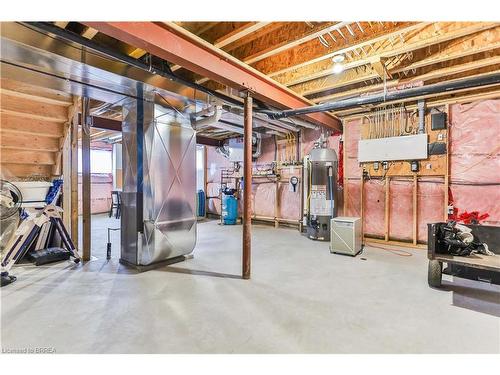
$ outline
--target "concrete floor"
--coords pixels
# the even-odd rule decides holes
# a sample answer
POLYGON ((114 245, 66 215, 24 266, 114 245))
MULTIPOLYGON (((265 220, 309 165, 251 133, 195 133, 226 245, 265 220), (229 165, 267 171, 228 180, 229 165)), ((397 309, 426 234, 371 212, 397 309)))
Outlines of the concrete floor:
POLYGON ((106 226, 116 226, 118 221, 101 215, 93 218, 94 254, 99 258, 80 267, 66 262, 43 267, 17 266, 12 273, 19 277, 17 282, 1 290, 1 336, 3 349, 50 347, 61 353, 500 353, 500 287, 447 277, 444 290, 433 290, 426 285, 427 264, 425 250, 407 250, 413 255, 406 258, 378 248, 367 248, 362 255, 355 258, 329 254, 327 243, 313 242, 301 236, 296 230, 254 226, 252 278, 249 282, 239 278, 241 258, 241 226, 219 226, 216 221, 201 223, 198 228, 198 243, 193 259, 160 269, 138 274, 118 264, 118 234, 114 235, 114 257, 108 263, 105 258, 106 226))

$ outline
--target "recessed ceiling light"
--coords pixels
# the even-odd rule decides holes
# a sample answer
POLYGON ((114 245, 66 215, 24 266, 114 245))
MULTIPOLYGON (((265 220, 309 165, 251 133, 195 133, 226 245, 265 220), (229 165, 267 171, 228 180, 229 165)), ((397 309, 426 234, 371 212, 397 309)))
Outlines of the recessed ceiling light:
POLYGON ((335 63, 332 70, 334 74, 339 74, 344 71, 344 67, 343 65, 339 63, 335 63))

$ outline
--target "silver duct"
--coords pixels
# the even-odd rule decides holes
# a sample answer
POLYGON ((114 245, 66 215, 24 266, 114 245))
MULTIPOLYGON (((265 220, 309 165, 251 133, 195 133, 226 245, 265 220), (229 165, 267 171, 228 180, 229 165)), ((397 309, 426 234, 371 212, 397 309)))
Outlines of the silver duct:
POLYGON ((123 137, 123 157, 122 234, 121 262, 133 266, 149 266, 154 264, 175 261, 192 252, 196 242, 196 210, 195 205, 196 187, 195 162, 196 138, 187 116, 179 116, 173 111, 139 100, 124 107, 123 137))

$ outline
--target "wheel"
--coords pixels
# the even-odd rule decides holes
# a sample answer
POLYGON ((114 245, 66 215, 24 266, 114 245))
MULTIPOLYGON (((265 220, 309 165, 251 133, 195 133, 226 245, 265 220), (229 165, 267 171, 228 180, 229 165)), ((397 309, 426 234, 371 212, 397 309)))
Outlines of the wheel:
POLYGON ((438 288, 441 287, 442 279, 442 262, 440 262, 436 260, 429 260, 428 269, 428 283, 430 287, 438 288))

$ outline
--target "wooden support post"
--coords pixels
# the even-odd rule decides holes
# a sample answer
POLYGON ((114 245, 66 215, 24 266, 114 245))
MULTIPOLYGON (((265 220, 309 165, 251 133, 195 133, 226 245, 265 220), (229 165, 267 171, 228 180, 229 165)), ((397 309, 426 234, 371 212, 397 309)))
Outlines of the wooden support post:
POLYGON ((79 98, 75 97, 73 106, 74 105, 76 109, 71 126, 71 143, 70 147, 71 157, 71 170, 69 178, 70 178, 71 192, 71 237, 76 247, 79 248, 78 233, 79 235, 78 210, 79 201, 78 196, 78 124, 78 112, 79 98))
POLYGON ((364 235, 364 186, 365 182, 363 172, 361 176, 360 187, 360 207, 361 225, 362 243, 365 244, 364 235))
POLYGON ((348 131, 344 121, 342 121, 343 131, 342 137, 343 147, 343 153, 342 157, 343 161, 343 165, 338 167, 343 167, 343 216, 347 216, 348 202, 348 190, 347 181, 348 183, 347 176, 347 170, 346 166, 347 162, 346 142, 347 138, 347 131, 348 131))
POLYGON ((274 212, 274 218, 275 216, 274 222, 275 228, 279 228, 280 207, 279 196, 279 183, 278 179, 276 179, 275 186, 275 193, 274 212))
POLYGON ((246 93, 244 104, 244 166, 243 216, 243 244, 242 279, 249 279, 251 272, 251 202, 252 180, 252 109, 253 101, 249 92, 246 93))
POLYGON ((385 209, 384 207, 385 215, 385 241, 389 241, 390 221, 390 177, 386 176, 386 178, 385 183, 386 181, 385 190, 385 209))
POLYGON ((445 140, 446 146, 445 164, 444 185, 444 209, 443 218, 445 222, 448 220, 448 216, 449 194, 449 177, 450 173, 449 168, 449 158, 450 152, 449 148, 450 146, 449 135, 450 137, 451 114, 449 109, 451 105, 446 104, 445 108, 445 112, 447 115, 447 123, 445 137, 446 135, 446 142, 445 140))
POLYGON ((418 207, 418 202, 417 198, 418 190, 418 178, 416 173, 414 174, 413 185, 413 206, 412 204, 413 210, 413 237, 412 235, 413 241, 413 245, 417 245, 418 225, 418 220, 417 222, 418 216, 417 217, 418 207))
POLYGON ((77 110, 74 104, 68 108, 68 122, 64 126, 64 133, 62 147, 62 158, 63 198, 63 221, 67 230, 71 233, 71 161, 71 148, 72 126, 75 114, 77 110))
POLYGON ((90 133, 89 114, 89 98, 84 97, 82 103, 82 182, 82 202, 83 224, 83 244, 82 255, 83 261, 88 261, 91 257, 91 175, 90 152, 90 133))

